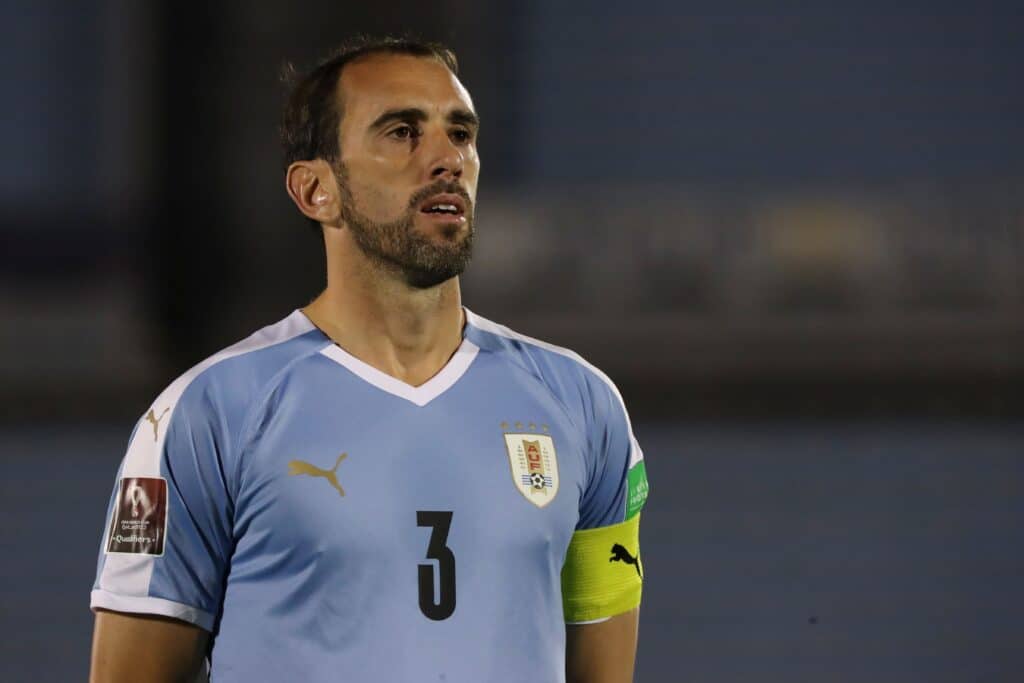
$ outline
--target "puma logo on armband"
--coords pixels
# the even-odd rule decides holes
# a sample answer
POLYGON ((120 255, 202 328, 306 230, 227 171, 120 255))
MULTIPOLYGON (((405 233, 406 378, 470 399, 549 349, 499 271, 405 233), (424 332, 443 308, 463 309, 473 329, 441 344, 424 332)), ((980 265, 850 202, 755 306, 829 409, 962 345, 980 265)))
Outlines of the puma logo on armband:
POLYGON ((609 562, 620 561, 626 564, 633 565, 637 572, 637 573, 642 579, 642 575, 637 558, 631 555, 625 547, 619 544, 614 544, 611 549, 612 556, 609 558, 609 562))

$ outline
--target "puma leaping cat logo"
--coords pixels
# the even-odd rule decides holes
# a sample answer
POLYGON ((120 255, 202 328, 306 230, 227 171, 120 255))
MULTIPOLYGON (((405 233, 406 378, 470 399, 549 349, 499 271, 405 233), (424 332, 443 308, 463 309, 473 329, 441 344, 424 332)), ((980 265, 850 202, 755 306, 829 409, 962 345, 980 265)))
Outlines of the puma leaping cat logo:
POLYGON ((343 460, 347 457, 347 453, 343 453, 338 456, 335 466, 329 470, 322 469, 310 463, 300 460, 293 460, 288 463, 288 475, 308 475, 314 477, 322 477, 326 479, 328 483, 338 491, 341 496, 345 496, 344 490, 339 483, 336 474, 336 470, 343 460))
POLYGON ((642 575, 637 558, 631 555, 625 547, 619 544, 614 544, 611 549, 612 557, 609 558, 609 562, 616 561, 620 561, 626 564, 630 564, 634 566, 638 574, 642 579, 642 575))
POLYGON ((159 423, 169 410, 169 407, 164 409, 164 410, 159 417, 155 416, 153 408, 149 410, 145 417, 145 419, 152 423, 154 434, 154 441, 158 441, 158 435, 159 423))

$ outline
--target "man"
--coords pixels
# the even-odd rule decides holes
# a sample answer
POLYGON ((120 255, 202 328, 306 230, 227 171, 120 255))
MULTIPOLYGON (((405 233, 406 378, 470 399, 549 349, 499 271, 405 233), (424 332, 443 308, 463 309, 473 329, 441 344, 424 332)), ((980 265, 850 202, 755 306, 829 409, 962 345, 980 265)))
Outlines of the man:
POLYGON ((632 681, 642 574, 637 521, 648 490, 641 453, 618 392, 606 377, 573 353, 511 332, 462 308, 458 277, 470 258, 479 167, 477 117, 451 52, 440 46, 386 39, 353 44, 297 82, 283 120, 287 192, 300 211, 323 230, 328 286, 311 304, 197 365, 165 389, 136 427, 115 485, 91 603, 97 614, 91 673, 94 681, 182 681, 209 674, 214 681, 632 681), (136 514, 140 494, 149 501, 148 518, 136 514))

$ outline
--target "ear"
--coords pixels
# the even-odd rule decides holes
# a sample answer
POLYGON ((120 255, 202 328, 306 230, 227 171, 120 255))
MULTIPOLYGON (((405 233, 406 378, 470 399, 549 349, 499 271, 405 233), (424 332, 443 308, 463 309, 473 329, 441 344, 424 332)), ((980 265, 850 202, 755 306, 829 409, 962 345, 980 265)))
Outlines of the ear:
POLYGON ((325 161, 318 159, 311 161, 294 161, 288 168, 286 174, 286 189, 289 196, 303 215, 322 224, 335 224, 340 214, 339 198, 333 172, 325 161))

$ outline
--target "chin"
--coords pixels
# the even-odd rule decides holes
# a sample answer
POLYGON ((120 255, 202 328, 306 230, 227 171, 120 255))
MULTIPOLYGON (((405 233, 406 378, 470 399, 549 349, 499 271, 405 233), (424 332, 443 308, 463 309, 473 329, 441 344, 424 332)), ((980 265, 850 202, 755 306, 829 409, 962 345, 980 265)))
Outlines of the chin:
POLYGON ((470 231, 467 225, 450 225, 448 226, 444 226, 439 229, 439 233, 446 243, 461 242, 468 238, 470 231))

